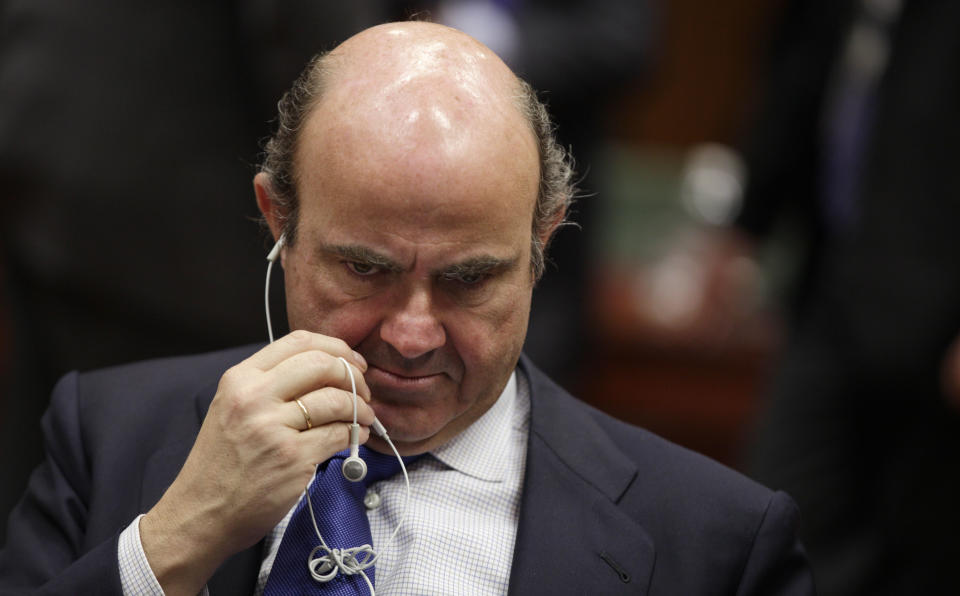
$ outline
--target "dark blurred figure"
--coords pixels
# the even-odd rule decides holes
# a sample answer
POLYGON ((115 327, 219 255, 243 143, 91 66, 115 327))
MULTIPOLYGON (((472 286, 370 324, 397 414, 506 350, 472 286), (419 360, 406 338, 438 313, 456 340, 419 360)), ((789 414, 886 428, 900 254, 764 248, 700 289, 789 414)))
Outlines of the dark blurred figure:
POLYGON ((960 331, 960 6, 955 0, 807 0, 790 3, 775 50, 767 97, 746 154, 749 179, 738 224, 753 239, 763 238, 786 211, 802 224, 807 242, 806 258, 795 290, 791 338, 771 388, 769 408, 762 420, 750 467, 757 479, 796 498, 804 518, 803 534, 822 595, 959 594, 960 528, 960 401, 952 402, 940 379, 945 374, 959 378, 960 360, 946 361, 947 350, 960 331))
POLYGON ((436 2, 414 3, 434 14, 435 20, 465 31, 498 53, 513 70, 541 92, 541 99, 546 102, 557 126, 560 144, 572 149, 579 177, 580 199, 574 206, 570 219, 578 225, 559 230, 551 245, 551 265, 535 290, 529 330, 524 350, 540 367, 569 390, 575 390, 581 382, 582 362, 592 339, 587 326, 587 306, 590 287, 591 247, 595 242, 598 207, 596 168, 600 151, 615 123, 606 118, 613 101, 639 82, 650 61, 657 27, 658 3, 651 0, 447 0, 436 2))
POLYGON ((23 491, 28 473, 42 458, 38 422, 56 378, 68 371, 171 354, 208 350, 266 338, 262 305, 264 249, 253 220, 257 213, 250 184, 258 137, 266 136, 277 98, 312 54, 381 19, 379 4, 313 0, 202 2, 11 0, 0 3, 0 186, 4 208, 0 236, 12 326, 12 378, 3 390, 0 453, 0 536, 9 510, 23 491))

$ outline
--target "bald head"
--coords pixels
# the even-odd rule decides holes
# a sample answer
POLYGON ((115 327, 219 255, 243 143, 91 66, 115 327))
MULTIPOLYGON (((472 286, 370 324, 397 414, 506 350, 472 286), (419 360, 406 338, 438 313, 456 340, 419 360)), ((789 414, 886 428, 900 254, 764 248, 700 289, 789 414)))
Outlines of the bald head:
POLYGON ((345 95, 359 101, 369 101, 372 109, 393 109, 394 105, 419 98, 429 103, 448 99, 469 107, 485 106, 516 109, 517 79, 507 66, 488 48, 462 32, 440 25, 422 22, 406 22, 385 24, 362 31, 339 46, 329 54, 331 69, 329 83, 345 95))
MULTIPOLYGON (((490 174, 507 160, 533 155, 530 166, 537 181, 528 210, 533 213, 531 262, 537 277, 543 267, 543 248, 556 224, 561 222, 572 197, 571 170, 564 152, 555 144, 548 116, 532 90, 483 44, 456 30, 429 22, 388 23, 359 32, 328 54, 315 58, 280 103, 280 125, 277 134, 268 141, 262 170, 268 177, 275 213, 290 244, 296 241, 298 216, 298 188, 305 177, 324 175, 303 166, 322 157, 325 163, 364 163, 366 175, 394 186, 398 170, 408 176, 431 176, 431 185, 470 185, 478 182, 445 166, 458 163, 467 155, 486 164, 490 174)), ((327 168, 347 173, 348 168, 327 168)), ((523 185, 519 179, 505 182, 523 185)))

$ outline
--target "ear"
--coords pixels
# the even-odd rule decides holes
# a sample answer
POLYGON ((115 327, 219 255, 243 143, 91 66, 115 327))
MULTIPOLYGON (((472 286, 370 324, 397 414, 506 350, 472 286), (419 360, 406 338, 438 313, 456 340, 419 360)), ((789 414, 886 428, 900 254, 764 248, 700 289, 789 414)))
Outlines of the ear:
POLYGON ((566 213, 566 209, 564 208, 556 214, 550 223, 541 233, 538 239, 545 250, 548 246, 551 239, 557 228, 564 220, 566 213))
POLYGON ((264 172, 260 172, 254 176, 253 182, 258 208, 264 217, 275 241, 281 236, 282 230, 281 218, 278 213, 274 199, 274 193, 272 188, 270 176, 264 172))

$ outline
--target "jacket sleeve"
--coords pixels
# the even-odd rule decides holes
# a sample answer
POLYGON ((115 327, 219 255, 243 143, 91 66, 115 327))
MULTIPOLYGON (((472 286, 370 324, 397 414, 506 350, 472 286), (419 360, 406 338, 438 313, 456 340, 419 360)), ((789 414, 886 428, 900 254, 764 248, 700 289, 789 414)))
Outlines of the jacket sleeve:
POLYGON ((51 404, 42 421, 46 460, 33 472, 26 492, 10 516, 6 544, 0 552, 0 594, 90 594, 121 595, 117 557, 117 546, 121 528, 110 538, 94 544, 89 543, 87 533, 88 506, 90 491, 90 472, 82 434, 77 391, 77 373, 72 373, 62 378, 54 390, 51 404))
POLYGON ((791 498, 782 492, 775 492, 772 497, 755 536, 736 594, 742 596, 812 596, 816 593, 812 576, 806 554, 798 538, 799 510, 791 498))

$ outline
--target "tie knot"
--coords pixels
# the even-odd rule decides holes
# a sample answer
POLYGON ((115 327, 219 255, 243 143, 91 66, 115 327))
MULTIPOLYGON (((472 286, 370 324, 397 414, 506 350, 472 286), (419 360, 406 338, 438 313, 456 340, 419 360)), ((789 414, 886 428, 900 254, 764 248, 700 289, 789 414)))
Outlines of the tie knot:
MULTIPOLYGON (((374 451, 364 446, 359 446, 359 456, 363 459, 367 466, 367 475, 362 482, 366 486, 378 481, 387 479, 401 472, 400 462, 394 454, 385 454, 374 451)), ((403 457, 404 464, 408 465, 423 456, 403 457)))
MULTIPOLYGON (((367 475, 359 482, 345 482, 353 491, 360 495, 370 484, 393 477, 401 471, 400 462, 394 454, 383 454, 372 450, 364 446, 360 446, 358 455, 365 462, 367 469, 367 475)), ((321 469, 320 474, 326 474, 330 471, 334 471, 338 475, 342 474, 340 469, 344 460, 349 456, 349 450, 344 450, 333 455, 321 469)), ((405 465, 412 463, 424 455, 402 457, 405 465)))

